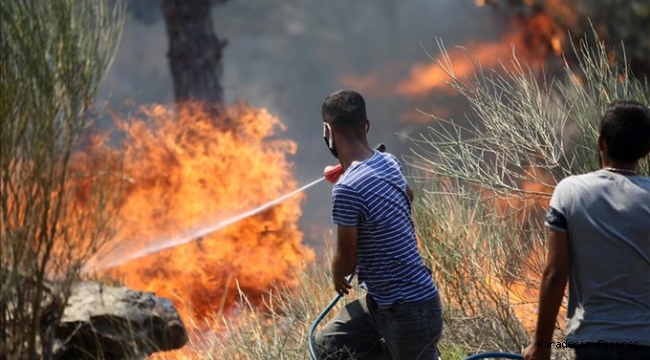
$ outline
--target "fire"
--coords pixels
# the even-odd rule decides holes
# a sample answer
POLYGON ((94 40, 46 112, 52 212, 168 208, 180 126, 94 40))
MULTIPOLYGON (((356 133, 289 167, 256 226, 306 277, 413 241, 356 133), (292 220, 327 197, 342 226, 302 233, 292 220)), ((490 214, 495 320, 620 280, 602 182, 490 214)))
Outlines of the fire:
POLYGON ((446 73, 441 67, 436 64, 417 64, 412 67, 409 78, 400 82, 397 86, 397 93, 406 97, 419 97, 428 95, 433 91, 442 92, 451 95, 456 93, 448 84, 450 80, 450 75, 459 78, 467 78, 475 73, 479 62, 483 67, 490 68, 496 67, 499 63, 500 59, 506 58, 511 51, 508 43, 500 42, 482 43, 471 41, 463 48, 457 48, 449 51, 449 57, 453 70, 453 74, 446 73))
MULTIPOLYGON (((544 2, 544 6, 513 17, 510 26, 511 30, 500 39, 496 41, 482 42, 470 41, 463 46, 448 51, 448 62, 453 70, 453 74, 447 74, 437 63, 425 64, 417 64, 412 67, 409 78, 397 84, 397 92, 406 97, 424 97, 435 91, 439 93, 456 94, 448 85, 451 76, 461 79, 471 77, 480 69, 496 69, 502 66, 507 69, 512 69, 511 60, 514 54, 534 70, 541 69, 549 57, 561 55, 568 42, 566 33, 567 29, 574 29, 577 24, 575 10, 571 5, 559 0, 549 0, 544 2)), ((476 0, 476 6, 498 5, 499 0, 476 0)), ((534 4, 526 2, 526 6, 533 8, 534 4)))
POLYGON ((93 149, 90 153, 82 151, 71 152, 69 161, 64 162, 61 156, 48 159, 46 165, 41 158, 34 160, 14 154, 7 160, 8 176, 2 183, 2 192, 7 195, 3 203, 3 220, 8 222, 11 236, 2 236, 0 243, 3 249, 13 249, 14 254, 6 258, 21 262, 18 266, 28 266, 23 271, 33 271, 32 266, 45 266, 45 277, 52 280, 61 280, 70 276, 71 270, 87 261, 93 249, 105 243, 112 233, 110 218, 115 215, 118 199, 115 195, 123 179, 111 174, 118 174, 120 161, 116 153, 107 148, 107 136, 89 133, 83 133, 78 144, 80 148, 93 149))
POLYGON ((510 255, 511 271, 518 273, 515 280, 505 282, 497 277, 488 279, 488 282, 496 292, 505 294, 515 314, 529 334, 534 331, 539 293, 539 286, 531 279, 539 279, 545 262, 545 254, 541 242, 523 235, 537 232, 544 231, 543 218, 544 213, 548 206, 555 182, 551 174, 543 168, 535 167, 526 167, 522 173, 528 178, 522 181, 519 186, 521 193, 506 197, 499 197, 493 198, 499 215, 523 231, 516 231, 521 238, 506 239, 511 242, 518 242, 522 244, 523 253, 515 253, 510 255))
MULTIPOLYGON (((548 54, 557 52, 541 47, 535 47, 531 49, 517 45, 523 42, 521 35, 507 35, 502 40, 491 42, 481 42, 471 41, 462 47, 448 50, 449 64, 452 73, 448 73, 436 63, 426 64, 417 64, 412 67, 408 79, 401 81, 397 86, 397 92, 401 95, 407 97, 420 97, 427 96, 434 91, 452 96, 458 93, 448 85, 452 78, 465 79, 474 75, 481 69, 496 69, 500 67, 507 69, 512 69, 511 60, 514 54, 522 57, 532 69, 541 69, 548 54)), ((557 51, 562 40, 553 36, 550 41, 558 47, 557 51)), ((541 23, 544 18, 539 17, 541 23)))
POLYGON ((394 89, 391 85, 398 81, 398 77, 404 65, 402 62, 398 61, 387 65, 374 72, 362 75, 354 74, 355 75, 349 74, 342 76, 339 80, 344 87, 356 89, 365 95, 385 99, 391 99, 394 95, 394 89))
MULTIPOLYGON (((156 248, 163 242, 171 243, 202 227, 213 225, 259 206, 295 189, 296 185, 287 156, 296 152, 296 144, 291 141, 274 139, 278 129, 283 130, 280 121, 264 109, 258 110, 242 104, 229 108, 225 117, 216 119, 199 104, 182 106, 179 112, 167 106, 157 105, 142 107, 140 113, 120 122, 125 134, 124 143, 125 173, 131 181, 120 211, 121 226, 109 251, 91 264, 99 269, 104 265, 117 263, 149 248, 156 248), (234 120, 237 127, 224 131, 222 122, 234 120)), ((123 263, 106 271, 112 276, 120 278, 127 286, 172 299, 188 325, 204 323, 203 318, 216 316, 229 309, 237 298, 240 288, 254 304, 275 283, 292 284, 292 274, 305 262, 314 258, 313 252, 302 245, 302 234, 297 226, 301 197, 297 196, 260 213, 190 242, 123 263)))

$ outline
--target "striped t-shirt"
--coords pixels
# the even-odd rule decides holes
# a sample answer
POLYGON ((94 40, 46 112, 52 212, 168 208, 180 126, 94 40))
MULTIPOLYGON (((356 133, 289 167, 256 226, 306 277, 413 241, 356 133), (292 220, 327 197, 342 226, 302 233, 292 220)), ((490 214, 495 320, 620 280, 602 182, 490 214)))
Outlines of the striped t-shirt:
POLYGON ((349 167, 334 186, 332 192, 332 219, 335 224, 345 226, 356 226, 358 235, 357 244, 357 271, 359 283, 363 283, 374 300, 382 307, 386 308, 397 302, 418 302, 427 300, 437 295, 437 288, 433 282, 430 269, 424 264, 418 249, 411 214, 411 205, 406 192, 406 182, 399 162, 393 155, 376 151, 372 157, 349 167))

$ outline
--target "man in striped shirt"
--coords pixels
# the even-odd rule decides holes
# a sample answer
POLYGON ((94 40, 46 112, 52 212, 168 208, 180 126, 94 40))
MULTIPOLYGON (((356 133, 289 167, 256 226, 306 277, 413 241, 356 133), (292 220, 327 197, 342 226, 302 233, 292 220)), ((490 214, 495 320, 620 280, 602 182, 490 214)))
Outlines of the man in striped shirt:
POLYGON ((436 346, 442 332, 442 311, 437 289, 431 277, 431 271, 423 262, 417 244, 411 214, 412 192, 408 186, 398 160, 392 155, 371 149, 365 137, 369 127, 363 96, 353 91, 346 90, 333 93, 325 99, 322 108, 325 141, 331 153, 339 159, 344 171, 332 189, 332 218, 337 227, 337 244, 332 266, 334 288, 342 296, 348 294, 350 287, 346 277, 356 271, 360 285, 367 290, 366 295, 346 305, 315 337, 315 345, 321 359, 355 359, 432 360, 438 358, 436 346))

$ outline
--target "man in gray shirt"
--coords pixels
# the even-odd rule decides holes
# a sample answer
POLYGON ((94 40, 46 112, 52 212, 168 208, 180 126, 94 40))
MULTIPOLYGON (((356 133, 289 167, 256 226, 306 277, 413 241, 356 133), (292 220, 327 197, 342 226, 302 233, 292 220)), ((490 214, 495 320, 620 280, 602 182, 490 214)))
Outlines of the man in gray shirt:
POLYGON ((569 296, 566 345, 575 348, 577 360, 620 359, 650 359, 650 178, 638 175, 637 170, 640 160, 650 153, 650 109, 635 101, 618 100, 611 103, 601 120, 598 146, 602 170, 563 179, 555 188, 546 217, 548 230, 547 247, 547 261, 541 281, 538 318, 533 343, 524 350, 525 360, 550 359, 551 348, 558 347, 552 338, 556 318, 568 278, 569 296))

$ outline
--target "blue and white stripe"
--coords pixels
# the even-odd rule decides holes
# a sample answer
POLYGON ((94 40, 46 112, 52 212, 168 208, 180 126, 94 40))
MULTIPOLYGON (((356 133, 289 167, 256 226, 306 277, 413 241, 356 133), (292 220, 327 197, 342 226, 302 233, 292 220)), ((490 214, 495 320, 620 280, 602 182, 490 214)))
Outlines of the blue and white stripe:
POLYGON ((393 155, 377 151, 370 159, 356 164, 347 169, 333 188, 333 196, 332 219, 335 224, 345 226, 356 226, 358 231, 357 258, 357 270, 359 282, 363 283, 374 300, 381 306, 386 308, 397 302, 417 302, 430 299, 437 294, 437 289, 431 277, 431 271, 423 262, 418 249, 411 216, 411 205, 406 192, 406 182, 399 162, 393 155))

